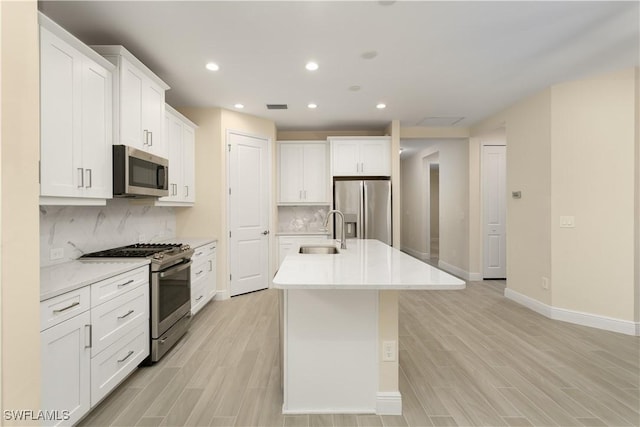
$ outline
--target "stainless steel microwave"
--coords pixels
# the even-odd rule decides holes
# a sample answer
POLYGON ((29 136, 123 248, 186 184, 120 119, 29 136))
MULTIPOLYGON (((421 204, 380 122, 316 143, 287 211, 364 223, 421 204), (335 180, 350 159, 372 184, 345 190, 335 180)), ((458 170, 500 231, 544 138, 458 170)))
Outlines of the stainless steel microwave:
POLYGON ((168 160, 164 158, 124 145, 113 145, 113 197, 159 197, 168 196, 168 160))

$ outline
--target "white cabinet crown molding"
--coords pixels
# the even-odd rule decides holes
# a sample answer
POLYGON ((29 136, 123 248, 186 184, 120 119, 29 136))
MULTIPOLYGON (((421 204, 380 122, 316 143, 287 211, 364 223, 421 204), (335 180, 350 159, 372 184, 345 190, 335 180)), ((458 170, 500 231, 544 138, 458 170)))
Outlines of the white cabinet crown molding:
POLYGON ((171 87, 167 84, 150 69, 130 52, 122 45, 92 45, 91 48, 92 48, 101 55, 106 56, 120 56, 124 58, 134 66, 142 71, 159 86, 166 91, 171 87))

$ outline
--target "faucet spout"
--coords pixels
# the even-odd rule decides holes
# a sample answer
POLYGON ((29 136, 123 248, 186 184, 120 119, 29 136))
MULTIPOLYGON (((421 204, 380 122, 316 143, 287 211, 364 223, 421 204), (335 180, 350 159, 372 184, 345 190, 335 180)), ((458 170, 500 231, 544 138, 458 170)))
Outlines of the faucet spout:
POLYGON ((340 241, 341 245, 341 249, 347 249, 346 243, 345 232, 345 226, 344 215, 341 211, 337 210, 330 210, 325 217, 324 226, 326 228, 328 224, 329 218, 331 214, 337 214, 340 216, 341 220, 341 237, 340 241))

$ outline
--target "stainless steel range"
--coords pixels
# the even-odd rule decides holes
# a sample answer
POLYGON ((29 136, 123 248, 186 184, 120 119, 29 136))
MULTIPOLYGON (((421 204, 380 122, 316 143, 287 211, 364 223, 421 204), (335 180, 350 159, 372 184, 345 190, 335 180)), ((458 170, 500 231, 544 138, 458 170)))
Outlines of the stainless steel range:
POLYGON ((150 362, 156 362, 187 332, 191 316, 191 288, 190 259, 194 252, 188 245, 176 244, 134 244, 132 245, 86 254, 80 258, 88 260, 105 260, 111 258, 128 258, 133 257, 150 259, 150 334, 151 338, 150 353, 150 362))

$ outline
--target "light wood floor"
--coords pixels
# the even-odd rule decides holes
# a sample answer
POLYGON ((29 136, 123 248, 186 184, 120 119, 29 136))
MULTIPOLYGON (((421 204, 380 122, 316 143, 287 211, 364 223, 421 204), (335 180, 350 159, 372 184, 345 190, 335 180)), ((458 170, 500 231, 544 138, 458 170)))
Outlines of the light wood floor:
POLYGON ((470 282, 465 291, 402 291, 400 297, 400 389, 403 400, 403 416, 347 415, 282 416, 277 321, 277 295, 275 290, 263 291, 209 304, 195 318, 189 333, 162 361, 150 368, 140 368, 81 423, 87 426, 356 426, 459 426, 639 426, 640 339, 633 337, 549 320, 504 298, 504 282, 470 282))

